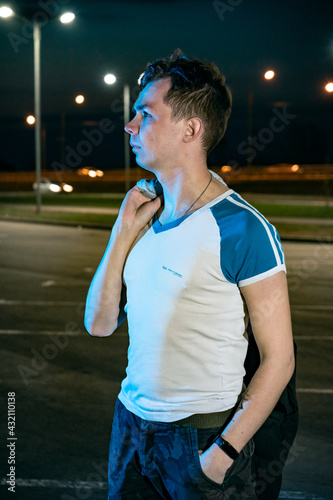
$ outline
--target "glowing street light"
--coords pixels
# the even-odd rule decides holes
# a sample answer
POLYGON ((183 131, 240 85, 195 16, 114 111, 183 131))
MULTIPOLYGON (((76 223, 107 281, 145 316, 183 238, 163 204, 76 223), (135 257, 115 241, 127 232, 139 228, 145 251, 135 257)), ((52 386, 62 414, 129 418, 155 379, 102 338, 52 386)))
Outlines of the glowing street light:
POLYGON ((35 117, 33 115, 29 115, 26 119, 26 122, 30 125, 34 125, 36 120, 35 121, 35 117))
POLYGON ((105 74, 104 80, 106 84, 110 85, 115 83, 116 82, 116 78, 114 74, 107 74, 106 76, 105 74))
POLYGON ((274 78, 275 74, 276 73, 272 70, 269 70, 265 72, 264 77, 266 80, 270 80, 274 78))
POLYGON ((67 12, 63 14, 62 14, 59 19, 63 24, 67 24, 71 22, 75 19, 75 14, 71 12, 67 12))
POLYGON ((7 18, 13 16, 14 14, 13 10, 9 7, 7 6, 4 6, 0 7, 0 17, 5 18, 7 18))
MULTIPOLYGON (((125 193, 130 189, 130 147, 129 140, 126 132, 124 135, 124 152, 125 174, 125 193)), ((124 83, 123 88, 123 96, 124 118, 124 128, 130 120, 130 91, 128 83, 124 83)), ((105 75, 104 80, 105 84, 111 85, 115 83, 117 79, 114 74, 108 73, 110 74, 105 75)))
POLYGON ((75 102, 78 104, 82 104, 85 100, 85 97, 82 95, 77 95, 75 98, 75 102))
POLYGON ((325 88, 326 92, 330 93, 333 92, 333 82, 330 82, 326 84, 325 88))

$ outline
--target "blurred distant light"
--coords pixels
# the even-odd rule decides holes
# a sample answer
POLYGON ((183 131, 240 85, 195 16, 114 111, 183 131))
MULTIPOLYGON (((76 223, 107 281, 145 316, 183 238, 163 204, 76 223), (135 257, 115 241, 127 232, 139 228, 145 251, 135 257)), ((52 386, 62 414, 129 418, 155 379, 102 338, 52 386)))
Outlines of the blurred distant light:
POLYGON ((333 82, 329 82, 331 83, 327 83, 325 87, 325 90, 330 93, 333 92, 333 82))
POLYGON ((230 172, 232 169, 233 168, 229 165, 224 165, 221 169, 221 171, 225 173, 226 172, 230 172))
POLYGON ((85 98, 83 95, 77 95, 75 98, 75 102, 78 104, 82 104, 84 102, 85 98))
POLYGON ((50 191, 54 192, 55 193, 61 192, 62 188, 57 184, 51 183, 49 187, 50 191))
POLYGON ((72 22, 75 18, 75 14, 71 12, 67 12, 60 16, 60 21, 64 24, 66 24, 72 22))
POLYGON ((88 126, 90 127, 94 126, 98 126, 101 124, 98 121, 94 120, 84 120, 83 123, 84 126, 88 126))
POLYGON ((291 102, 287 101, 275 101, 272 103, 274 107, 286 107, 290 106, 291 102))
POLYGON ((35 117, 33 115, 29 115, 26 119, 26 122, 30 125, 34 125, 35 123, 35 117))
POLYGON ((7 18, 13 15, 14 13, 12 9, 10 7, 6 6, 2 6, 1 8, 0 6, 0 17, 5 18, 7 18))
POLYGON ((111 74, 106 74, 108 75, 105 75, 104 79, 105 83, 111 85, 109 84, 114 84, 116 82, 116 78, 115 75, 111 74))
POLYGON ((297 172, 299 169, 300 168, 299 165, 295 164, 291 167, 291 171, 293 172, 297 172))
POLYGON ((69 193, 73 191, 73 186, 70 185, 66 183, 62 183, 62 187, 63 191, 67 192, 68 193, 69 193))
POLYGON ((265 79, 270 80, 274 78, 275 74, 276 73, 272 70, 267 70, 269 71, 266 71, 264 75, 265 79))
POLYGON ((84 167, 81 169, 77 170, 77 173, 80 175, 86 175, 92 177, 90 178, 103 177, 104 173, 102 170, 97 169, 93 167, 84 167))

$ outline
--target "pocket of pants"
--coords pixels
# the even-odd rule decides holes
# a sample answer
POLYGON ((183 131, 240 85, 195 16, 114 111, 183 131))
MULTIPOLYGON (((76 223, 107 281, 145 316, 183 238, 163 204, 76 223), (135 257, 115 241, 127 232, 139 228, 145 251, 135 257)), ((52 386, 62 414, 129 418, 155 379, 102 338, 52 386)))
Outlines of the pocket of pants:
POLYGON ((222 485, 224 491, 228 489, 232 485, 237 485, 242 491, 242 489, 254 488, 252 474, 252 457, 254 453, 254 442, 252 438, 244 447, 240 452, 238 457, 227 471, 222 485))
POLYGON ((232 464, 226 472, 225 476, 222 483, 217 483, 209 478, 203 471, 201 467, 200 459, 197 449, 196 451, 197 443, 197 438, 195 434, 193 434, 193 453, 196 470, 201 479, 211 486, 220 491, 225 491, 233 486, 241 490, 252 486, 252 479, 251 475, 252 473, 251 464, 252 456, 254 452, 254 444, 252 438, 241 451, 237 459, 232 464))
MULTIPOLYGON (((207 445, 208 447, 211 441, 212 443, 214 436, 215 438, 219 429, 214 429, 215 432, 210 435, 208 430, 207 436, 203 436, 203 430, 191 429, 191 444, 194 475, 194 479, 199 483, 202 482, 220 491, 223 487, 224 480, 222 483, 218 483, 209 478, 204 472, 201 466, 199 451, 203 447, 199 445, 203 445, 201 444, 202 438, 207 438, 207 445)), ((232 468, 234 463, 229 467, 232 468)))

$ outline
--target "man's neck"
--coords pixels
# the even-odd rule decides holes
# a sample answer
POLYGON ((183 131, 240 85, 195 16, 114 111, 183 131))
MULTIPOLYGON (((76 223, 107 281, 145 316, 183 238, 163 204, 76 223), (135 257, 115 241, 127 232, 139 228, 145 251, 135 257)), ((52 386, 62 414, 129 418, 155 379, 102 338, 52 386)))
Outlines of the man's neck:
POLYGON ((220 195, 228 189, 228 188, 212 177, 207 167, 199 171, 174 173, 173 177, 159 176, 159 180, 163 186, 164 204, 161 208, 158 214, 161 225, 173 221, 190 213, 197 210, 220 195))

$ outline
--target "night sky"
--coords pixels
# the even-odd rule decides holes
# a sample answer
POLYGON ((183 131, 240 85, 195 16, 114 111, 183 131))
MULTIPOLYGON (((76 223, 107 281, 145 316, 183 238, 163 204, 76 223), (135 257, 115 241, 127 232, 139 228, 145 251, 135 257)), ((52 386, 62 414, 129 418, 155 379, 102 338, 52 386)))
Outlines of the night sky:
POLYGON ((16 19, 0 20, 0 127, 1 133, 0 170, 28 170, 34 168, 34 131, 25 122, 25 117, 34 112, 33 82, 33 50, 32 31, 28 20, 33 14, 43 22, 41 54, 43 127, 45 131, 44 165, 50 170, 55 161, 70 169, 88 165, 106 169, 123 167, 122 98, 122 84, 129 83, 133 101, 137 91, 137 79, 148 61, 167 55, 178 46, 187 56, 214 61, 225 76, 233 94, 233 111, 225 137, 209 158, 209 165, 246 165, 248 155, 248 90, 253 89, 253 164, 300 163, 333 163, 332 113, 333 109, 333 93, 324 92, 325 83, 333 80, 333 2, 329 0, 306 1, 296 0, 269 1, 251 0, 206 1, 202 0, 164 1, 42 0, 38 2, 28 1, 0 2, 10 6, 25 18, 23 22, 16 19), (112 124, 112 132, 104 132, 101 140, 92 145, 90 153, 75 154, 84 140, 95 137, 92 131, 99 129, 106 119, 112 124), (68 25, 61 24, 55 15, 64 10, 72 10, 76 15, 75 21, 68 25), (119 78, 114 86, 107 86, 103 80, 105 73, 113 73, 119 78), (273 69, 277 75, 270 81, 264 80, 263 74, 266 69, 273 69), (85 103, 79 106, 73 101, 76 94, 85 94, 85 103), (61 137, 65 138, 61 149, 61 137))

